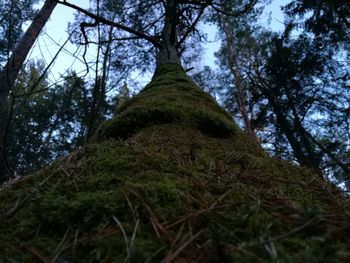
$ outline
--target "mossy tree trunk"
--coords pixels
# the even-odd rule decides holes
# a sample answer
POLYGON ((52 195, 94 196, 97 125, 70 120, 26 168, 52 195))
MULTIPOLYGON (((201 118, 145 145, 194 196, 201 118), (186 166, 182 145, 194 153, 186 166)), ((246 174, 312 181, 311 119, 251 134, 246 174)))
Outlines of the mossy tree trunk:
POLYGON ((0 262, 35 262, 39 259, 52 262, 274 262, 297 262, 301 260, 308 262, 348 262, 350 257, 348 248, 350 235, 349 212, 349 201, 334 187, 318 176, 284 161, 270 157, 249 137, 234 124, 229 114, 193 82, 178 64, 165 64, 158 67, 152 80, 140 93, 119 107, 114 117, 101 126, 94 139, 85 148, 75 152, 33 175, 7 185, 0 190, 0 262), (270 247, 277 252, 270 253, 270 247))

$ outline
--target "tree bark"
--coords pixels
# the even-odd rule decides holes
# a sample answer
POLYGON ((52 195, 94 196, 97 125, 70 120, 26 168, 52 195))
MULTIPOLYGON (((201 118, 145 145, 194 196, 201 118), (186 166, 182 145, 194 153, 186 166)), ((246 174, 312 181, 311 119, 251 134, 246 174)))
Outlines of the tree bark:
POLYGON ((27 56, 29 52, 52 13, 57 4, 56 0, 47 0, 43 6, 33 20, 31 24, 12 53, 7 63, 3 69, 0 73, 0 107, 8 95, 14 84, 19 72, 22 67, 27 56))
POLYGON ((180 59, 178 53, 176 46, 177 40, 177 18, 178 20, 177 13, 177 4, 175 0, 167 0, 165 6, 165 20, 163 29, 162 34, 162 39, 161 46, 158 51, 157 58, 157 66, 163 64, 171 63, 173 64, 177 64, 181 65, 180 59))

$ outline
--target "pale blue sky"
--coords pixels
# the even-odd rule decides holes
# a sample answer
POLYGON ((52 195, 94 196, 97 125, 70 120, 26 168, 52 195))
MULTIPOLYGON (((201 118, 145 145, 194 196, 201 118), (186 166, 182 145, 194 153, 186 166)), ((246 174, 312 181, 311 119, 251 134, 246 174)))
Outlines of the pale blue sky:
MULTIPOLYGON (((54 11, 50 20, 47 24, 30 55, 30 59, 44 59, 48 64, 59 49, 59 45, 63 44, 66 40, 68 36, 67 31, 67 22, 74 22, 74 10, 59 4, 54 11)), ((83 63, 74 57, 72 54, 77 51, 76 56, 81 59, 82 49, 79 49, 74 45, 67 43, 66 48, 59 55, 51 69, 49 76, 50 81, 54 83, 59 80, 60 74, 64 74, 67 69, 71 69, 84 74, 85 67, 83 63)), ((283 29, 283 15, 279 7, 289 2, 289 0, 273 0, 271 5, 268 6, 265 10, 265 14, 261 21, 263 25, 268 26, 267 21, 269 12, 271 14, 271 22, 270 26, 273 30, 278 31, 283 29)), ((217 41, 215 27, 206 25, 203 28, 208 35, 210 42, 204 45, 203 59, 198 66, 201 67, 205 65, 214 65, 215 58, 214 54, 220 46, 220 43, 217 41)), ((85 8, 89 7, 89 0, 69 0, 69 2, 73 3, 85 8)), ((87 58, 96 59, 93 50, 87 56, 87 58)), ((143 82, 148 82, 147 77, 143 82)))

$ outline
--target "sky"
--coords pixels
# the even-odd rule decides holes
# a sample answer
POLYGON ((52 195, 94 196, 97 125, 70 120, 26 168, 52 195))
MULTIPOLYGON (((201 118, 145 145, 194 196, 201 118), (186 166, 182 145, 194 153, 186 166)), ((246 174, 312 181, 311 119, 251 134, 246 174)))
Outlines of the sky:
MULTIPOLYGON (((29 58, 34 60, 43 59, 47 65, 60 49, 60 46, 66 42, 68 38, 67 28, 68 22, 74 22, 74 15, 75 11, 68 7, 59 4, 54 10, 50 18, 37 41, 31 53, 29 58)), ((61 74, 63 74, 70 69, 75 70, 78 72, 82 71, 84 67, 83 63, 74 57, 73 53, 77 50, 77 46, 72 44, 68 41, 63 50, 59 54, 49 72, 49 78, 51 82, 57 82, 59 79, 61 74)), ((89 7, 89 0, 69 0, 70 3, 73 3, 85 8, 89 7)), ((77 57, 81 56, 81 51, 78 50, 77 57)))
MULTIPOLYGON (((68 37, 67 28, 67 24, 74 21, 74 13, 75 11, 68 7, 59 4, 55 9, 50 19, 30 54, 29 58, 34 60, 43 59, 47 65, 49 63, 59 50, 60 46, 65 43, 68 37)), ((61 80, 60 76, 68 70, 75 70, 78 74, 83 75, 85 74, 85 66, 81 59, 83 50, 72 44, 68 41, 65 46, 65 48, 61 51, 50 69, 48 76, 50 82, 55 83, 61 80)), ((283 28, 283 15, 280 6, 284 5, 290 1, 288 0, 272 0, 272 3, 265 9, 264 14, 260 22, 261 24, 274 30, 275 31, 281 31, 283 28), (271 15, 271 19, 269 21, 269 15, 271 15)), ((208 35, 208 43, 204 44, 204 50, 202 60, 198 66, 202 67, 206 65, 213 66, 215 65, 215 58, 214 53, 219 49, 220 45, 216 35, 216 30, 214 26, 206 25, 202 26, 202 28, 208 35)), ((68 1, 87 9, 89 5, 89 0, 70 0, 68 1)), ((151 76, 147 76, 141 81, 146 83, 151 76)), ((91 53, 86 56, 93 58, 95 54, 91 53)))

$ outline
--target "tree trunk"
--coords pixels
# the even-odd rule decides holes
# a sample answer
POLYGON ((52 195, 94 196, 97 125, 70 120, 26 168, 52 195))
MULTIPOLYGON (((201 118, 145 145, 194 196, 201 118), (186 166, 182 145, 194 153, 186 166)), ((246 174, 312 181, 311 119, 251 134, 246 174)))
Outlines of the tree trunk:
POLYGON ((301 128, 301 124, 297 125, 296 123, 291 124, 284 113, 282 107, 276 99, 272 93, 264 89, 265 93, 269 99, 274 112, 276 114, 277 124, 278 126, 285 135, 290 145, 293 150, 293 153, 300 165, 305 166, 311 169, 316 173, 322 177, 322 172, 320 168, 320 160, 316 159, 316 154, 305 140, 303 140, 303 136, 301 128))
POLYGON ((244 123, 244 128, 247 133, 255 142, 259 143, 259 140, 251 124, 251 120, 249 116, 248 111, 245 105, 246 105, 247 100, 243 90, 242 79, 240 71, 240 66, 237 57, 236 46, 234 42, 234 38, 233 34, 232 29, 230 29, 227 23, 223 21, 222 26, 226 37, 228 53, 226 58, 228 63, 229 69, 234 80, 234 83, 237 93, 235 97, 244 123))
POLYGON ((19 72, 22 67, 25 60, 29 52, 49 18, 57 3, 55 0, 47 0, 39 12, 35 17, 13 52, 10 57, 7 63, 3 69, 0 73, 0 107, 6 98, 13 86, 19 72))
POLYGON ((320 258, 322 262, 346 262, 345 248, 350 244, 350 234, 348 198, 329 183, 304 170, 276 158, 271 158, 246 135, 240 132, 230 117, 175 64, 166 64, 145 90, 137 95, 109 121, 102 126, 98 138, 86 148, 76 151, 33 175, 0 187, 0 226, 1 246, 0 261, 37 262, 38 258, 54 262, 64 258, 70 261, 115 262, 145 262, 153 255, 152 261, 157 262, 205 262, 271 262, 271 255, 263 247, 278 241, 279 256, 293 263, 297 257, 320 258), (125 229, 133 232, 130 245, 136 236, 137 250, 117 251, 125 246, 126 233, 122 239, 120 232, 125 229), (273 235, 262 237, 261 230, 273 229, 273 235), (313 235, 328 242, 310 242, 313 235), (18 253, 19 242, 25 242, 25 247, 18 253), (236 249, 238 239, 243 248, 236 249), (318 254, 326 246, 327 253, 318 254), (239 229, 239 239, 234 236, 239 229))
POLYGON ((165 14, 165 19, 164 26, 162 34, 162 40, 161 47, 158 51, 157 58, 157 65, 168 64, 168 63, 177 64, 181 65, 178 53, 176 46, 177 38, 177 27, 176 29, 177 21, 177 5, 175 0, 167 0, 165 6, 166 11, 165 14))
POLYGON ((176 49, 175 45, 169 45, 165 44, 161 49, 159 49, 157 56, 157 66, 159 65, 171 63, 173 64, 177 64, 181 65, 180 59, 178 55, 177 49, 176 49))

